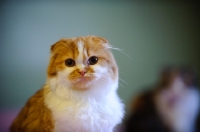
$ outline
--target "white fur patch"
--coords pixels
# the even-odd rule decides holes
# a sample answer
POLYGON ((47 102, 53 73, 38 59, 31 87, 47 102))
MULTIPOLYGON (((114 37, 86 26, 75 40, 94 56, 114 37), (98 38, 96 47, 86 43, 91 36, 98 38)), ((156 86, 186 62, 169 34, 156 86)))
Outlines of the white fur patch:
POLYGON ((83 59, 85 55, 87 58, 87 54, 85 49, 84 48, 84 43, 81 41, 80 40, 77 44, 79 53, 78 57, 76 59, 76 66, 79 70, 83 70, 85 68, 85 64, 83 59))
POLYGON ((98 85, 93 85, 91 89, 85 92, 75 91, 69 88, 65 85, 60 84, 59 80, 55 78, 49 80, 49 84, 48 82, 47 85, 53 85, 49 87, 55 87, 62 96, 56 96, 52 90, 49 94, 45 96, 45 102, 52 112, 55 120, 55 131, 58 132, 113 132, 113 127, 121 122, 124 114, 124 107, 117 95, 116 91, 113 84, 117 82, 111 82, 111 80, 107 79, 108 82, 103 83, 99 82, 98 85), (63 96, 67 96, 67 98, 61 98, 63 96))
POLYGON ((82 64, 83 62, 83 46, 84 48, 83 43, 84 42, 80 41, 77 43, 79 54, 77 59, 76 60, 78 61, 75 61, 79 64, 82 64))

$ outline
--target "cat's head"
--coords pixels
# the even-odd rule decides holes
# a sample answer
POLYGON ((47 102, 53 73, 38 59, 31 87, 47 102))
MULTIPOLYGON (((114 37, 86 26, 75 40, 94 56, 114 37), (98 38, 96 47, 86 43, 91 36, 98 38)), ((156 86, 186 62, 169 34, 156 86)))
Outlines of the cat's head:
POLYGON ((74 90, 86 90, 91 88, 91 86, 106 85, 105 83, 112 83, 118 81, 118 69, 114 58, 110 50, 110 46, 107 40, 103 38, 95 36, 87 36, 85 37, 80 37, 68 39, 63 39, 51 46, 51 56, 50 61, 47 72, 48 78, 51 79, 53 78, 56 79, 57 85, 63 85, 74 90))

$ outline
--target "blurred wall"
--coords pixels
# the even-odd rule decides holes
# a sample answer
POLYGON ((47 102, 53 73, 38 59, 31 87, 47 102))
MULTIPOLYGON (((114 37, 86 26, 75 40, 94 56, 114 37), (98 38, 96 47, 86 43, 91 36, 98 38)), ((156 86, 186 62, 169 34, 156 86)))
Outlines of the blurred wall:
POLYGON ((200 71, 200 47, 199 40, 200 34, 199 5, 196 3, 176 1, 178 2, 153 2, 104 1, 98 2, 86 0, 87 1, 61 1, 63 2, 49 1, 44 2, 38 1, 16 1, 0 2, 0 108, 10 108, 23 106, 27 99, 39 89, 45 83, 46 77, 46 70, 48 63, 49 51, 50 46, 63 37, 70 37, 90 35, 97 35, 107 38, 111 44, 115 47, 121 48, 127 54, 133 58, 131 59, 122 53, 117 51, 113 51, 119 66, 120 80, 119 94, 123 101, 127 104, 131 98, 146 86, 153 84, 157 78, 157 74, 162 66, 166 64, 192 64, 200 71))

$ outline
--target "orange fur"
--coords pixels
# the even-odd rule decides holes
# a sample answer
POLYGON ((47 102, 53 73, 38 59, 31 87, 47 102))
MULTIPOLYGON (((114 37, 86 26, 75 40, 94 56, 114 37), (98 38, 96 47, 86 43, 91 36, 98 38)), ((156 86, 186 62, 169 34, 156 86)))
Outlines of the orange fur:
POLYGON ((34 95, 30 98, 26 104, 22 109, 19 114, 13 122, 10 129, 11 132, 49 132, 53 131, 54 126, 53 123, 51 111, 47 108, 44 102, 44 94, 48 93, 49 91, 50 90, 45 88, 40 90, 34 95))

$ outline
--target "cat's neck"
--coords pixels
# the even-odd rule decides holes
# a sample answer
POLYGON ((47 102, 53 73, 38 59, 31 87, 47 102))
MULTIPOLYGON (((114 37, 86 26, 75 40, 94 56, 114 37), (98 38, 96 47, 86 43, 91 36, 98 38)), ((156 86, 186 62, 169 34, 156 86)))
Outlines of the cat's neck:
POLYGON ((114 102, 119 99, 115 90, 116 84, 107 84, 101 87, 97 85, 94 87, 93 87, 87 91, 78 91, 65 87, 67 86, 61 85, 56 85, 56 87, 52 89, 51 87, 52 87, 48 81, 44 88, 45 90, 46 91, 47 91, 44 97, 45 99, 45 103, 48 107, 49 108, 54 111, 62 111, 69 107, 75 109, 83 108, 85 107, 93 109, 98 109, 110 107, 110 105, 119 105, 117 104, 111 104, 114 102))
POLYGON ((50 110, 52 111, 54 119, 56 119, 57 126, 55 126, 56 130, 59 131, 63 130, 68 131, 72 130, 75 131, 83 131, 78 127, 73 125, 83 126, 81 127, 88 130, 84 130, 89 132, 98 131, 112 131, 113 125, 120 123, 122 118, 124 114, 123 105, 118 97, 116 93, 116 87, 118 83, 117 82, 109 83, 105 83, 105 85, 98 85, 91 87, 94 89, 89 89, 89 91, 75 91, 63 85, 55 85, 56 87, 52 89, 52 83, 50 86, 50 79, 45 86, 44 89, 46 91, 44 97, 45 103, 50 110), (91 124, 91 131, 88 127, 88 124, 91 124), (59 89, 57 94, 55 93, 55 89, 59 89), (101 91, 104 89, 106 91, 101 91), (76 122, 75 124, 72 122, 76 122), (57 95, 60 94, 61 96, 57 95), (115 112, 112 111, 115 110, 115 112), (72 129, 69 128, 72 127, 72 129))

